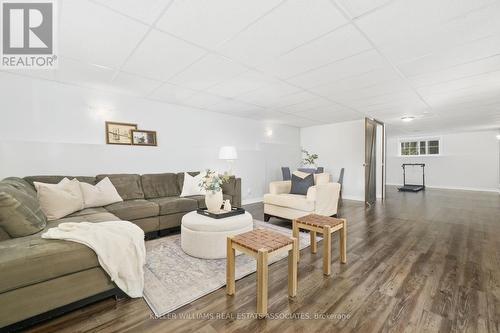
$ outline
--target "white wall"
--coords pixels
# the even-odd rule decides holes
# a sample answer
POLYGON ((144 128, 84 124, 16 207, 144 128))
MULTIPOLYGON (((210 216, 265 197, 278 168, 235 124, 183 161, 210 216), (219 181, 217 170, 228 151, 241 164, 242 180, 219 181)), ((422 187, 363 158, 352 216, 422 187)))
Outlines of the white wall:
POLYGON ((499 143, 495 136, 498 132, 490 131, 468 132, 428 136, 441 138, 441 156, 417 157, 399 157, 399 141, 402 137, 390 136, 387 143, 387 183, 399 185, 403 182, 401 163, 425 163, 426 185, 430 187, 493 191, 497 191, 499 187, 499 143))
POLYGON ((312 153, 316 153, 319 155, 318 166, 322 166, 333 175, 333 180, 337 180, 341 168, 345 167, 343 197, 348 199, 364 201, 364 144, 365 136, 364 119, 354 121, 309 127, 301 129, 301 143, 302 147, 312 153))
POLYGON ((300 141, 298 128, 265 123, 249 119, 236 117, 95 90, 3 73, 0 73, 0 177, 43 174, 86 175, 117 172, 136 173, 171 172, 211 168, 226 170, 226 163, 217 159, 219 146, 234 145, 238 148, 239 159, 235 162, 233 170, 242 178, 243 199, 247 202, 261 198, 267 189, 267 183, 271 180, 281 180, 279 166, 292 164, 300 159, 300 141), (159 147, 118 146, 105 144, 104 124, 106 120, 137 123, 140 129, 157 130, 159 147), (273 129, 272 137, 266 137, 266 129, 273 129))

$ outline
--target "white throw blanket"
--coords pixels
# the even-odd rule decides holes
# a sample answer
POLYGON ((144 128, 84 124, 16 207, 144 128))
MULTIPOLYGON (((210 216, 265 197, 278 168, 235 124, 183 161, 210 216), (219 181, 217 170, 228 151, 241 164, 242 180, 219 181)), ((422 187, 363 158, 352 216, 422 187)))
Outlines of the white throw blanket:
POLYGON ((142 297, 144 285, 144 267, 146 260, 146 255, 143 230, 131 222, 123 221, 111 221, 98 223, 82 222, 76 223, 72 222, 66 223, 62 223, 58 226, 50 229, 42 235, 42 238, 49 239, 55 239, 71 241, 83 244, 94 250, 97 255, 100 265, 109 275, 118 287, 131 297, 142 297))

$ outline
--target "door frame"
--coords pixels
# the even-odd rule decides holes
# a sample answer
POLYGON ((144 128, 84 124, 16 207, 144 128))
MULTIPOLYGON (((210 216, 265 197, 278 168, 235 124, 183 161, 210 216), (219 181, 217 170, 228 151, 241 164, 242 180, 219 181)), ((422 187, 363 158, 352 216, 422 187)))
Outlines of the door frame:
POLYGON ((365 158, 363 164, 365 176, 364 182, 365 186, 364 190, 365 194, 365 204, 371 205, 368 202, 368 193, 367 188, 369 173, 369 169, 367 173, 366 162, 366 130, 368 122, 373 122, 377 125, 381 125, 382 131, 382 157, 381 161, 382 161, 381 171, 382 175, 381 174, 382 186, 382 194, 381 201, 385 200, 386 194, 386 167, 385 169, 386 161, 386 146, 385 127, 385 123, 374 118, 365 117, 364 135, 365 137, 364 143, 365 145, 364 154, 365 158))

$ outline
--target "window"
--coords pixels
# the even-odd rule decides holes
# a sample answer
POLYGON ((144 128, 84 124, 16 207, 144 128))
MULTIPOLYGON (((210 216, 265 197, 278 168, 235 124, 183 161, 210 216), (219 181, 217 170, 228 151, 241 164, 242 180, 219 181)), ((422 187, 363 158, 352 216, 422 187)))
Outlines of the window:
POLYGON ((439 155, 440 153, 440 139, 406 139, 400 141, 400 156, 406 156, 439 155))

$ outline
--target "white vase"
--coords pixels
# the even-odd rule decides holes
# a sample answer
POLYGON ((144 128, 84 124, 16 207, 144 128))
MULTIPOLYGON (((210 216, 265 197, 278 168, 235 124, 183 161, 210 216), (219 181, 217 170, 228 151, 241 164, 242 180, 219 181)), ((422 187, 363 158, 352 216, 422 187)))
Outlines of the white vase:
POLYGON ((218 191, 214 192, 208 190, 205 196, 205 201, 207 208, 208 211, 214 213, 218 213, 221 209, 221 208, 223 201, 223 196, 222 191, 218 191))

